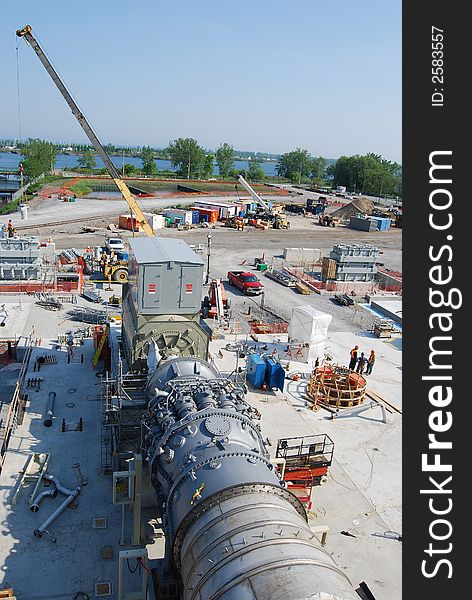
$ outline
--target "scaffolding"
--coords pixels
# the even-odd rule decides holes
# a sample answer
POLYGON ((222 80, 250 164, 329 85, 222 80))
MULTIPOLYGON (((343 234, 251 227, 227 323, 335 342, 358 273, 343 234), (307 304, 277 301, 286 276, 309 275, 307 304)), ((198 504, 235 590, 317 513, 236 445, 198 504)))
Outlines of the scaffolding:
POLYGON ((147 376, 142 374, 123 373, 121 357, 119 354, 117 374, 114 378, 107 372, 102 377, 100 391, 101 423, 101 467, 106 472, 121 470, 121 459, 140 452, 141 428, 141 420, 147 406, 146 401, 145 389, 147 381, 147 376))

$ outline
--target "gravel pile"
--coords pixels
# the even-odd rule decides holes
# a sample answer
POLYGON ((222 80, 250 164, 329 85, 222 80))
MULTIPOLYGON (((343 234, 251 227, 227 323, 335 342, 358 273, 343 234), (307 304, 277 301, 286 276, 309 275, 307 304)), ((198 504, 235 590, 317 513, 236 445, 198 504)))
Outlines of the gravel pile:
POLYGON ((350 217, 355 216, 359 213, 368 214, 372 214, 374 207, 374 203, 367 199, 362 198, 358 198, 350 203, 338 209, 331 214, 338 219, 349 219, 350 217))

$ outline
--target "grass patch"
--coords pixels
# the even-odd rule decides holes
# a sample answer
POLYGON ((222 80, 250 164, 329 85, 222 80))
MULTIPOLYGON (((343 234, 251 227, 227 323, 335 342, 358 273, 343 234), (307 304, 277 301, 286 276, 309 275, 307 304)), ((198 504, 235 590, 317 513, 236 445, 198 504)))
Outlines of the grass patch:
MULTIPOLYGON (((126 184, 131 187, 136 187, 150 193, 161 191, 177 193, 182 193, 177 188, 178 185, 188 186, 205 193, 223 193, 236 194, 235 186, 237 185, 237 193, 241 193, 246 196, 246 192, 238 182, 234 180, 220 180, 214 181, 200 180, 174 179, 166 180, 158 178, 131 178, 125 177, 126 184)), ((81 179, 70 188, 77 196, 81 195, 85 195, 93 191, 97 192, 104 191, 118 191, 111 178, 107 177, 100 178, 90 177, 91 178, 81 179)), ((261 194, 273 194, 278 192, 275 188, 262 183, 260 184, 253 184, 256 191, 261 194)), ((278 177, 277 182, 284 181, 278 177)), ((68 181, 64 179, 64 184, 68 181)))
POLYGON ((74 184, 67 189, 71 190, 69 191, 79 197, 84 196, 92 192, 92 188, 90 184, 87 182, 82 181, 78 181, 78 182, 74 184))
POLYGON ((7 203, 1 206, 0 207, 0 215, 3 215, 12 213, 17 211, 20 200, 16 200, 7 203))

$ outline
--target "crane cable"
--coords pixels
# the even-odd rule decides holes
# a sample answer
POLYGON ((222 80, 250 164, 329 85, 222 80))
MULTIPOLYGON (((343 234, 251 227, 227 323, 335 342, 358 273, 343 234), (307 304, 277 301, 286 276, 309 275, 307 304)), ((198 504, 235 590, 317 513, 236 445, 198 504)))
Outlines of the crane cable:
POLYGON ((18 129, 19 141, 22 142, 21 119, 21 113, 20 90, 20 81, 19 58, 19 44, 21 43, 21 39, 16 46, 16 65, 17 87, 17 93, 18 115, 18 129))

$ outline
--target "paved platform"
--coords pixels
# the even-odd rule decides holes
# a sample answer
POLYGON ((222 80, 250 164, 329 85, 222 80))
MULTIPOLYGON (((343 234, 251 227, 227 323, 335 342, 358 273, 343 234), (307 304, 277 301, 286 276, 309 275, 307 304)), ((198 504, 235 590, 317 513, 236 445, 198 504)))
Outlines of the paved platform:
MULTIPOLYGON (((92 367, 93 343, 90 339, 76 350, 75 361, 67 365, 65 349, 53 350, 57 332, 78 331, 85 326, 68 318, 67 307, 58 313, 46 311, 28 297, 29 309, 25 320, 18 309, 16 326, 26 335, 34 334, 42 343, 34 349, 33 359, 39 353, 55 353, 57 364, 44 365, 39 373, 44 379, 39 392, 29 391, 24 421, 13 434, 0 482, 0 520, 2 524, 0 551, 0 588, 13 587, 20 600, 70 600, 79 591, 86 591, 93 598, 94 583, 108 581, 112 582, 112 599, 116 599, 121 510, 112 504, 111 477, 102 473, 100 450, 100 413, 98 380, 92 367), (19 475, 30 452, 51 452, 50 471, 67 487, 75 487, 75 477, 71 466, 78 461, 89 484, 82 489, 75 509, 67 509, 50 528, 58 540, 55 544, 45 535, 39 540, 32 533, 60 502, 60 498, 44 500, 38 513, 29 511, 28 492, 23 490, 18 504, 12 506, 11 501, 19 475), (50 390, 56 392, 56 415, 52 428, 44 427, 42 417, 50 390), (62 417, 73 422, 81 417, 84 422, 84 430, 61 432, 62 417), (93 529, 92 518, 107 518, 107 529, 93 529), (106 546, 112 547, 113 559, 103 559, 100 552, 106 546)), ((372 409, 358 416, 332 420, 326 410, 312 411, 305 395, 306 378, 287 380, 283 392, 249 391, 247 400, 261 412, 261 433, 270 440, 272 454, 279 438, 326 432, 335 442, 334 460, 325 484, 314 489, 312 509, 309 516, 311 525, 328 525, 330 529, 326 548, 355 585, 365 580, 376 597, 383 600, 399 600, 401 596, 401 542, 376 535, 392 530, 401 533, 401 414, 388 414, 387 424, 382 423, 379 409, 372 409)), ((336 331, 329 334, 327 347, 335 362, 346 364, 350 349, 357 343, 366 354, 374 347, 378 360, 368 380, 368 387, 401 408, 401 346, 366 334, 336 331)), ((218 369, 227 375, 236 368, 236 353, 225 349, 226 344, 234 342, 235 335, 211 342, 211 354, 218 369)), ((309 373, 311 365, 290 361, 290 371, 309 373)), ((130 514, 127 512, 125 538, 130 539, 130 514)), ((283 343, 287 337, 281 336, 259 336, 262 341, 276 338, 283 343)), ((26 377, 38 376, 31 363, 26 377)), ((8 379, 16 377, 13 369, 8 379)))
MULTIPOLYGON (((402 532, 401 426, 402 414, 387 413, 387 423, 383 423, 380 408, 373 408, 357 416, 344 418, 342 414, 333 420, 327 410, 312 411, 306 393, 307 377, 295 381, 287 379, 284 391, 264 392, 250 388, 246 400, 261 412, 261 430, 264 438, 268 437, 271 443, 270 452, 274 453, 279 438, 326 433, 335 442, 334 460, 329 470, 326 484, 314 487, 312 509, 309 515, 312 525, 328 525, 330 529, 326 548, 355 585, 366 580, 376 598, 394 600, 401 599, 401 565, 402 545, 399 541, 373 535, 389 531, 402 532), (356 537, 343 535, 340 531, 346 531, 356 537)), ((367 334, 334 332, 328 336, 328 347, 335 363, 346 364, 350 350, 356 343, 367 354, 372 348, 376 350, 377 360, 372 374, 368 378, 368 389, 375 391, 388 401, 401 408, 401 351, 384 340, 367 334)), ((230 373, 236 368, 236 353, 224 349, 228 343, 234 343, 236 335, 213 341, 211 349, 216 366, 223 372, 230 373)), ((290 372, 310 373, 311 365, 290 361, 290 372)), ((288 339, 283 335, 260 335, 257 339, 270 345, 271 341, 288 339)))
MULTIPOLYGON (((27 388, 28 396, 23 423, 13 432, 0 479, 0 512, 1 532, 0 555, 0 589, 12 587, 19 600, 70 600, 81 590, 93 598, 95 583, 112 582, 112 594, 106 598, 117 599, 118 551, 131 547, 131 513, 126 510, 125 529, 125 540, 128 545, 120 546, 121 530, 121 507, 112 504, 112 478, 102 472, 100 438, 101 422, 98 379, 91 363, 94 352, 92 339, 86 339, 84 345, 76 348, 72 362, 68 364, 65 348, 56 349, 55 338, 46 337, 44 332, 75 330, 78 323, 64 321, 64 313, 51 313, 46 320, 45 310, 31 303, 30 319, 36 324, 37 334, 42 337, 41 345, 34 348, 26 378, 42 376, 43 380, 38 391, 27 388), (46 533, 39 539, 32 534, 64 500, 64 495, 44 499, 37 514, 30 511, 29 497, 33 488, 33 483, 21 492, 17 504, 13 505, 12 500, 22 470, 30 453, 51 453, 49 472, 56 476, 65 487, 74 489, 77 484, 72 465, 79 462, 86 482, 77 499, 75 508, 67 508, 48 528, 52 536, 57 538, 55 544, 46 533), (45 427, 42 421, 50 391, 56 392, 53 426, 45 427), (58 364, 44 364, 39 373, 32 370, 36 355, 53 354, 58 364), (62 418, 73 425, 83 418, 83 431, 61 431, 62 418), (106 529, 95 529, 92 522, 96 518, 106 518, 106 529), (112 550, 112 559, 104 559, 100 552, 108 545, 112 550)), ((126 584, 137 588, 140 576, 127 574, 126 584)), ((7 388, 3 386, 8 371, 0 370, 1 392, 5 393, 7 388)), ((136 561, 132 560, 129 567, 134 568, 136 561)))

